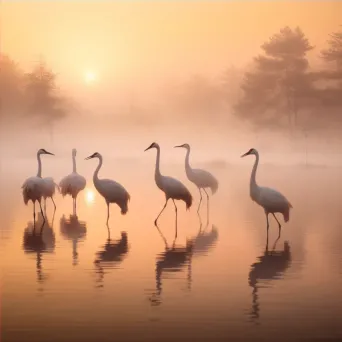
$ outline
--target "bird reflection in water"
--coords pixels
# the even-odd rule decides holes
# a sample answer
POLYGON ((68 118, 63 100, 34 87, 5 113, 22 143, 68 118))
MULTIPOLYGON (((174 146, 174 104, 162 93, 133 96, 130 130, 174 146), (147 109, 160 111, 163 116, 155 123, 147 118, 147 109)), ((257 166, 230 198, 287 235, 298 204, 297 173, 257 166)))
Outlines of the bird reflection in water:
POLYGON ((29 222, 27 227, 25 228, 23 238, 23 249, 25 253, 32 254, 36 253, 36 260, 37 282, 42 283, 48 278, 43 272, 42 268, 43 254, 46 253, 53 253, 55 248, 55 234, 53 230, 54 215, 53 215, 51 227, 48 222, 49 221, 44 220, 43 216, 38 212, 38 219, 36 222, 36 226, 41 226, 41 228, 38 232, 33 222, 29 222))
POLYGON ((106 272, 105 273, 105 269, 109 269, 118 268, 119 264, 123 261, 127 254, 129 250, 128 240, 126 232, 121 232, 121 238, 115 241, 108 238, 106 243, 100 251, 96 253, 96 260, 94 261, 96 273, 99 277, 97 281, 99 283, 98 287, 103 287, 104 276, 106 272))
POLYGON ((275 243, 272 251, 268 251, 268 244, 266 244, 266 248, 264 253, 262 256, 258 257, 259 261, 251 265, 251 269, 249 275, 249 286, 253 288, 252 295, 252 309, 250 314, 250 318, 254 321, 258 320, 260 315, 260 307, 258 290, 262 287, 260 283, 263 282, 264 284, 277 279, 282 279, 285 272, 291 265, 291 259, 290 246, 288 241, 284 241, 284 249, 281 251, 274 251, 275 243))
POLYGON ((60 220, 60 230, 61 234, 64 238, 72 241, 72 257, 73 261, 72 263, 75 267, 78 263, 78 255, 77 248, 78 242, 84 240, 87 232, 86 223, 82 221, 79 221, 77 215, 70 215, 68 220, 64 215, 60 220))
POLYGON ((167 273, 171 273, 180 272, 183 268, 187 266, 188 271, 187 278, 187 287, 190 291, 191 287, 191 264, 193 245, 193 240, 187 240, 186 246, 175 246, 176 237, 173 242, 172 247, 169 247, 165 238, 158 227, 157 227, 160 234, 165 244, 165 251, 159 254, 157 258, 156 267, 156 290, 149 299, 153 306, 157 306, 161 304, 162 282, 162 278, 163 274, 167 273))
POLYGON ((215 247, 217 243, 218 237, 218 231, 216 226, 212 225, 211 231, 207 231, 208 226, 209 224, 207 223, 203 230, 202 228, 202 224, 200 224, 200 228, 198 234, 194 237, 191 240, 193 244, 193 254, 194 256, 205 255, 209 252, 209 250, 215 247))

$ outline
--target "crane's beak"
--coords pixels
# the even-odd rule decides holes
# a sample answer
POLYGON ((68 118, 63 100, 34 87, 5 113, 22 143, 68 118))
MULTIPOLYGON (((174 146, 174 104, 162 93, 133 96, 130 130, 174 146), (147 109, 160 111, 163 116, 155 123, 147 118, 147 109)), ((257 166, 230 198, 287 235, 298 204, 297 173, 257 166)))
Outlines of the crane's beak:
POLYGON ((176 145, 178 146, 174 146, 174 148, 180 148, 185 146, 183 145, 176 145))
POLYGON ((249 155, 249 151, 245 153, 246 154, 241 155, 241 158, 246 156, 249 155))
POLYGON ((47 154, 55 156, 53 153, 46 151, 45 154, 47 154))
POLYGON ((153 142, 149 147, 144 150, 144 152, 152 148, 153 146, 154 148, 153 144, 153 142))
POLYGON ((92 155, 87 157, 86 156, 85 160, 88 160, 93 158, 92 155))

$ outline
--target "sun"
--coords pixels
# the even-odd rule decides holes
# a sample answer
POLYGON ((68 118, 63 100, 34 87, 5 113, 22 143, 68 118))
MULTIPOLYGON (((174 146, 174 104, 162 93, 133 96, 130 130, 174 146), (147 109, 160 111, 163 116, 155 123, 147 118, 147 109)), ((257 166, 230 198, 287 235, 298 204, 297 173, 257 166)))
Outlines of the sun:
POLYGON ((95 198, 95 194, 93 190, 89 189, 87 189, 85 193, 85 197, 86 201, 88 204, 92 204, 93 203, 95 198))
POLYGON ((97 76, 95 72, 93 71, 86 71, 84 75, 85 82, 88 84, 91 84, 95 82, 97 78, 97 76))

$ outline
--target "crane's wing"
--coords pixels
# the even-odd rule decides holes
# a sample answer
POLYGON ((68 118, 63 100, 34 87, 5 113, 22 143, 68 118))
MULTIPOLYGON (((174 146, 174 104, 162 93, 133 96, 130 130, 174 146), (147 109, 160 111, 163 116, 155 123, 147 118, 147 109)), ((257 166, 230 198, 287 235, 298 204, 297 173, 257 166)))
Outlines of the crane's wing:
POLYGON ((274 189, 266 187, 260 187, 259 197, 259 201, 262 206, 270 208, 281 208, 285 206, 290 206, 292 209, 292 206, 285 196, 278 191, 274 189))
POLYGON ((110 201, 116 201, 116 200, 121 198, 125 198, 129 199, 130 197, 126 189, 120 184, 112 180, 108 179, 100 179, 98 186, 98 190, 102 196, 103 196, 110 201))
POLYGON ((210 188, 211 188, 213 195, 217 190, 218 186, 218 182, 216 178, 209 172, 205 170, 201 169, 192 169, 192 175, 194 179, 196 185, 205 188, 209 187, 210 188))
POLYGON ((187 210, 191 207, 192 203, 192 196, 190 192, 186 187, 184 184, 183 184, 178 180, 174 178, 165 176, 162 176, 162 189, 165 193, 167 198, 170 198, 182 200, 186 203, 187 210))

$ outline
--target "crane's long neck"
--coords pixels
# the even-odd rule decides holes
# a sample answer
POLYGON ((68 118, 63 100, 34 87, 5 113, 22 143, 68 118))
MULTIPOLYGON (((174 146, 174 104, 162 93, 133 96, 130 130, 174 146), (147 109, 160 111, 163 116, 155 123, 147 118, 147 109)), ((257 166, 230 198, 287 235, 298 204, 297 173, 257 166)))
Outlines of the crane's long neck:
POLYGON ((77 172, 76 167, 76 156, 74 155, 72 155, 73 168, 73 172, 76 173, 77 172))
POLYGON ((38 166, 37 177, 40 177, 41 179, 42 167, 41 161, 41 157, 40 153, 37 153, 38 166))
POLYGON ((155 170, 155 181, 158 182, 161 177, 160 168, 160 149, 158 146, 157 151, 156 161, 155 170))
POLYGON ((99 163, 94 173, 93 177, 93 181, 96 186, 96 184, 99 180, 98 175, 98 173, 99 171, 102 166, 103 161, 102 156, 97 157, 99 158, 99 163))
POLYGON ((189 162, 190 151, 190 147, 188 150, 187 148, 187 151, 185 159, 185 167, 187 175, 189 176, 189 173, 191 173, 192 169, 189 162))
POLYGON ((252 171, 250 181, 250 189, 251 193, 256 189, 258 189, 258 186, 256 182, 256 174, 259 162, 259 155, 257 154, 255 154, 256 157, 254 165, 252 171))

